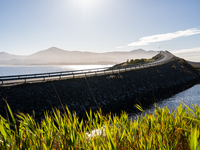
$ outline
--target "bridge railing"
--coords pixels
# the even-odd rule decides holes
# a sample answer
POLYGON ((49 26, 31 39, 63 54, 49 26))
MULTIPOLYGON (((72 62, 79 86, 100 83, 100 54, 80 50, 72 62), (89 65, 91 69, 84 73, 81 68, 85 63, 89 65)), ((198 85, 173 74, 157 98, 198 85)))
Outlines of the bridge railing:
POLYGON ((57 79, 66 78, 72 78, 89 76, 94 75, 111 74, 118 73, 126 71, 129 71, 134 69, 138 69, 145 68, 150 66, 154 66, 158 65, 163 64, 171 60, 171 59, 166 61, 160 62, 152 62, 140 63, 136 64, 128 65, 113 67, 96 68, 92 69, 76 70, 70 71, 54 72, 44 73, 34 74, 18 75, 4 76, 0 76, 0 85, 14 84, 17 83, 21 82, 25 83, 31 81, 38 81, 38 79, 43 80, 41 81, 49 80, 57 78, 57 79))

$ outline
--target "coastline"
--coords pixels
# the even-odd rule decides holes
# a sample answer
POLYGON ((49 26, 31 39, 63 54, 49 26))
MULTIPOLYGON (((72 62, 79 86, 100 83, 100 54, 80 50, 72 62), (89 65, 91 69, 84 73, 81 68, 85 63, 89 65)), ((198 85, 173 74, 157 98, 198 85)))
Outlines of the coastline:
POLYGON ((60 98, 63 104, 68 106, 68 107, 71 112, 76 111, 78 116, 83 117, 85 116, 85 110, 89 112, 90 108, 94 111, 98 109, 92 95, 94 96, 99 106, 105 114, 110 112, 119 114, 122 110, 128 113, 131 112, 138 111, 135 105, 140 102, 143 107, 146 108, 156 100, 157 101, 167 98, 192 86, 198 83, 200 83, 199 78, 190 68, 181 64, 178 60, 175 60, 163 65, 120 73, 121 78, 118 78, 119 74, 114 74, 115 78, 108 78, 108 75, 89 77, 87 79, 90 89, 89 88, 85 79, 81 78, 64 80, 57 81, 49 82, 25 84, 7 87, 0 87, 0 114, 5 116, 5 103, 2 98, 6 99, 11 108, 14 113, 20 112, 32 114, 33 109, 36 113, 35 117, 38 120, 43 117, 43 112, 46 111, 52 112, 52 108, 56 107, 62 110, 59 100, 60 98), (57 95, 56 90, 59 96, 59 99, 57 95))

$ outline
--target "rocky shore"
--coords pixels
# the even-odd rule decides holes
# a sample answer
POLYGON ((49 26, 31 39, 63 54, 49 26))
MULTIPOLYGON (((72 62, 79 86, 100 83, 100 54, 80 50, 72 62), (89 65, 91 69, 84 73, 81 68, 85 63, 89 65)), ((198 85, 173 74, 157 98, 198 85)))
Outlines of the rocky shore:
POLYGON ((6 115, 4 98, 7 101, 14 113, 20 112, 32 114, 32 111, 35 110, 35 118, 37 120, 43 117, 43 112, 46 111, 52 112, 52 108, 58 107, 61 111, 61 106, 60 99, 65 106, 66 104, 71 112, 76 111, 78 116, 84 117, 86 109, 89 112, 90 108, 94 111, 100 107, 104 113, 112 112, 115 113, 119 113, 123 110, 127 112, 132 112, 137 111, 135 104, 140 102, 144 108, 155 102, 171 96, 190 87, 199 82, 199 77, 191 68, 180 63, 180 60, 176 59, 166 64, 158 66, 137 70, 129 71, 118 74, 97 76, 84 78, 72 79, 49 82, 38 83, 17 85, 18 86, 0 87, 0 114, 4 116, 6 115))

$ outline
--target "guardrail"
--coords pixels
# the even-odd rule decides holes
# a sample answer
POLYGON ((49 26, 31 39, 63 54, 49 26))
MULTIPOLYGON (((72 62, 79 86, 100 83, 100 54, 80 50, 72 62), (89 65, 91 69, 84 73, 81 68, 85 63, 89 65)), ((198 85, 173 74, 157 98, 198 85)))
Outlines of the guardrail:
POLYGON ((146 67, 154 66, 158 65, 163 64, 171 60, 172 59, 162 62, 153 62, 135 64, 131 65, 121 66, 117 66, 117 68, 113 67, 97 68, 92 69, 76 70, 72 71, 56 72, 45 73, 33 74, 20 75, 4 76, 0 76, 0 82, 1 82, 0 86, 11 84, 23 83, 30 82, 38 82, 39 79, 39 81, 56 80, 56 79, 59 80, 65 78, 73 78, 91 76, 91 75, 95 76, 104 74, 104 75, 108 74, 112 74, 117 73, 128 71, 135 69, 148 68, 146 67))

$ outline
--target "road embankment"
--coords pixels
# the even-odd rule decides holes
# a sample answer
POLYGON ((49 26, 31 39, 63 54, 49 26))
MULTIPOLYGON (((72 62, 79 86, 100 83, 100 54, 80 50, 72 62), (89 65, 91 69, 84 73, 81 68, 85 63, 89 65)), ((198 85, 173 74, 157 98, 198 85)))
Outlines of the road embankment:
POLYGON ((70 111, 76 111, 79 116, 84 116, 86 110, 88 111, 90 108, 95 111, 98 108, 97 105, 106 113, 110 112, 118 113, 122 111, 131 112, 137 111, 134 105, 140 102, 143 107, 147 107, 151 104, 155 102, 171 96, 188 88, 199 82, 199 76, 189 67, 183 64, 179 59, 176 59, 165 64, 138 70, 134 70, 112 75, 106 75, 90 77, 87 77, 87 80, 83 78, 63 80, 50 82, 28 84, 6 87, 0 87, 0 114, 5 116, 5 103, 2 99, 6 99, 14 113, 20 112, 32 114, 32 111, 35 110, 35 115, 36 119, 41 118, 46 110, 50 111, 56 107, 61 109, 60 99, 64 105, 67 105, 70 111))

